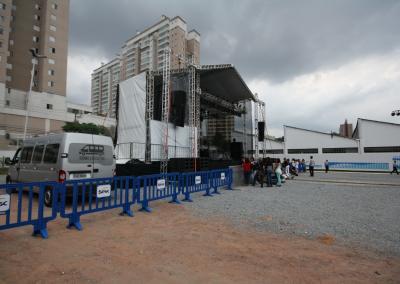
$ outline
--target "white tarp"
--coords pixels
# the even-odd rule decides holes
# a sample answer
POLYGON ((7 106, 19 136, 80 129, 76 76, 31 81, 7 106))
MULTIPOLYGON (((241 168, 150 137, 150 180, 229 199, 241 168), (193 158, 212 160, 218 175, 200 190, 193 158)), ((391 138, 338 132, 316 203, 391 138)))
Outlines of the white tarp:
POLYGON ((143 153, 143 157, 144 159, 146 136, 145 114, 146 106, 146 74, 144 71, 143 73, 128 79, 120 83, 119 98, 118 128, 117 157, 129 157, 129 151, 131 151, 129 143, 135 143, 135 147, 140 147, 144 149, 137 149, 137 151, 143 153))
MULTIPOLYGON (((168 154, 169 158, 176 158, 191 157, 191 149, 190 151, 191 143, 190 136, 191 132, 188 126, 183 127, 175 126, 169 122, 168 127, 168 143, 169 147, 168 154)), ((150 127, 152 150, 152 160, 160 160, 164 142, 163 135, 164 127, 164 123, 160 121, 154 120, 150 120, 150 127)))
MULTIPOLYGON (((137 158, 143 161, 145 156, 146 130, 145 116, 146 104, 146 73, 142 73, 120 83, 119 99, 118 130, 118 135, 116 151, 117 157, 121 159, 137 158)), ((169 158, 191 157, 190 129, 188 126, 182 127, 177 127, 169 122, 168 131, 169 158)), ((150 120, 151 150, 151 159, 155 161, 160 160, 163 149, 163 133, 164 126, 163 122, 155 120, 150 120)))

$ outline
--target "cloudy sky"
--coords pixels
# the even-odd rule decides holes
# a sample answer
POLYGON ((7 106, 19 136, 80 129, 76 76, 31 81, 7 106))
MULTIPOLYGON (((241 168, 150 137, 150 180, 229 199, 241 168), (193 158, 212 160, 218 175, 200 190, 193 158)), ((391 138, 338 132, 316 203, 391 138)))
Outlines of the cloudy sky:
POLYGON ((389 116, 392 109, 400 109, 400 0, 338 0, 332 1, 318 0, 272 0, 203 0, 199 1, 183 0, 143 0, 70 0, 70 26, 68 80, 68 96, 70 101, 81 103, 90 103, 90 75, 93 70, 114 57, 124 42, 136 33, 157 22, 162 14, 172 17, 178 14, 185 19, 189 29, 196 28, 201 34, 201 64, 231 63, 237 68, 253 92, 257 93, 266 103, 268 134, 282 135, 282 125, 289 125, 329 132, 338 130, 339 125, 346 118, 355 124, 357 117, 396 122, 400 123, 400 118, 389 116))

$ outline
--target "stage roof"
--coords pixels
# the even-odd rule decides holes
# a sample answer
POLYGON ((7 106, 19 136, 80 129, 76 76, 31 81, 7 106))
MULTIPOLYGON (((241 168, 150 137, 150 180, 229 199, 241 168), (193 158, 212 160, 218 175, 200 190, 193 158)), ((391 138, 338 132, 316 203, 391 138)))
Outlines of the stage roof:
POLYGON ((200 66, 197 70, 200 74, 200 87, 202 92, 206 92, 223 99, 232 103, 236 103, 243 100, 251 100, 256 101, 254 96, 240 75, 232 65, 228 64, 226 65, 206 65, 200 66))

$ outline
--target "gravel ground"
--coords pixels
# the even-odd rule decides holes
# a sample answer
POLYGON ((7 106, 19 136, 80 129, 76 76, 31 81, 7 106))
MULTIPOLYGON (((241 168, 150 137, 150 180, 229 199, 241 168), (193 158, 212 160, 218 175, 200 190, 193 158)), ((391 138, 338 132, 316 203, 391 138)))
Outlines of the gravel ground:
POLYGON ((303 236, 309 238, 319 238, 325 235, 332 236, 337 243, 351 246, 358 248, 371 250, 389 255, 400 256, 400 186, 371 186, 315 183, 311 182, 290 180, 280 188, 245 187, 240 187, 233 191, 221 190, 222 194, 211 197, 194 196, 194 202, 186 205, 191 209, 194 215, 205 217, 222 217, 240 227, 290 235, 303 236))
POLYGON ((302 179, 308 179, 312 180, 315 179, 322 180, 320 179, 327 180, 333 180, 350 181, 365 182, 369 182, 377 184, 382 183, 398 184, 400 187, 400 175, 395 174, 391 175, 388 173, 371 173, 349 172, 330 172, 326 173, 321 171, 316 171, 314 177, 310 177, 308 173, 301 174, 300 177, 302 179))

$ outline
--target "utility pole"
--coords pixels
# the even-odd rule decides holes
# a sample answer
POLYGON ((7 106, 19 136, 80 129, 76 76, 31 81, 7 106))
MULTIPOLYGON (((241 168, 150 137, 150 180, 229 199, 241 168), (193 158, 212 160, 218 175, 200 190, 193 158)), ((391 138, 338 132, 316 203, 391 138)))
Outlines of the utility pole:
POLYGON ((38 59, 43 58, 48 58, 44 55, 37 54, 35 49, 31 47, 30 51, 32 55, 32 64, 31 77, 29 90, 26 97, 25 104, 26 110, 25 121, 24 130, 23 141, 25 141, 26 137, 27 128, 28 124, 29 112, 29 101, 33 86, 33 82, 35 67, 36 64, 38 64, 38 59))

